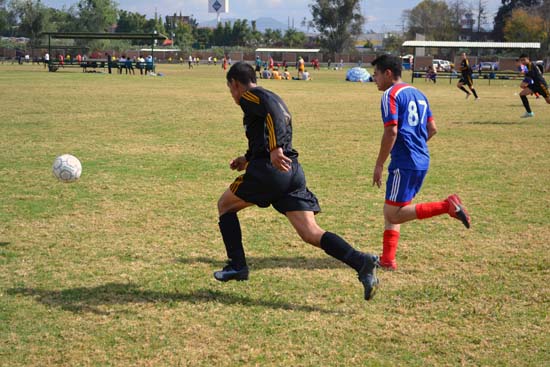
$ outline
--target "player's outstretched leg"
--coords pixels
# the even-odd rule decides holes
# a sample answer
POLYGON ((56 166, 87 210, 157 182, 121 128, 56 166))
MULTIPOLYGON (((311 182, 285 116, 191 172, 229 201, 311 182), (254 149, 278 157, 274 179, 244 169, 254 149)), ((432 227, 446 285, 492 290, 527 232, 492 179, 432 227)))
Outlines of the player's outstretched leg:
POLYGON ((466 228, 470 228, 471 220, 467 210, 458 195, 454 194, 448 197, 444 200, 437 202, 420 203, 415 205, 410 204, 405 206, 399 207, 392 205, 385 204, 384 208, 385 228, 383 239, 383 245, 382 254, 380 258, 380 267, 386 270, 396 270, 397 268, 395 257, 400 235, 400 224, 417 219, 425 219, 440 215, 447 214, 461 221, 466 228))
POLYGON ((378 265, 378 256, 361 252, 356 250, 342 238, 336 234, 325 231, 319 227, 315 220, 313 212, 307 211, 290 211, 285 214, 300 236, 304 241, 322 249, 329 255, 346 264, 357 271, 359 280, 362 284, 364 288, 364 299, 369 300, 373 298, 379 285, 379 281, 376 275, 376 269, 378 265))
POLYGON ((320 242, 321 248, 329 255, 345 263, 357 271, 359 280, 362 284, 364 288, 364 299, 369 300, 373 298, 379 285, 379 281, 376 275, 376 269, 378 265, 378 256, 357 251, 342 238, 334 233, 326 232, 322 236, 320 242))

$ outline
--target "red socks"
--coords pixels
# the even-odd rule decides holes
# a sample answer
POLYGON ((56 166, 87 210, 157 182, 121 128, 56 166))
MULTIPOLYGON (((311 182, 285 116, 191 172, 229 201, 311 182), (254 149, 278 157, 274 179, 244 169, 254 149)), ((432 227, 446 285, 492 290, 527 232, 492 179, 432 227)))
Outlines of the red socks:
POLYGON ((418 219, 424 219, 439 215, 445 214, 449 212, 449 204, 447 200, 440 202, 422 203, 416 205, 416 214, 418 219))
POLYGON ((394 261, 398 245, 399 238, 400 236, 400 232, 393 230, 385 230, 383 236, 383 254, 382 252, 381 262, 388 263, 394 261))

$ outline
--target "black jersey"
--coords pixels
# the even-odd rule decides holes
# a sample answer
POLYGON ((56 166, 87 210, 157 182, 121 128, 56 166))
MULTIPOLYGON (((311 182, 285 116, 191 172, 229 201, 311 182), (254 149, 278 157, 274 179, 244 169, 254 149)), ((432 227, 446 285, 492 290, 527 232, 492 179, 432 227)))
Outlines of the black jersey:
POLYGON ((278 147, 282 148, 285 155, 290 158, 297 158, 299 153, 292 148, 292 117, 286 105, 279 96, 272 92, 260 87, 255 87, 244 93, 240 99, 239 103, 244 113, 243 123, 248 141, 248 150, 245 155, 248 162, 254 159, 270 158, 270 151, 278 147))
POLYGON ((471 76, 472 72, 472 70, 469 64, 469 63, 468 59, 463 59, 460 64, 460 70, 462 74, 463 77, 466 77, 471 76))
POLYGON ((547 84, 539 69, 533 62, 528 62, 530 63, 526 65, 527 69, 527 72, 525 73, 525 77, 530 78, 532 79, 535 85, 541 85, 547 86, 547 84))

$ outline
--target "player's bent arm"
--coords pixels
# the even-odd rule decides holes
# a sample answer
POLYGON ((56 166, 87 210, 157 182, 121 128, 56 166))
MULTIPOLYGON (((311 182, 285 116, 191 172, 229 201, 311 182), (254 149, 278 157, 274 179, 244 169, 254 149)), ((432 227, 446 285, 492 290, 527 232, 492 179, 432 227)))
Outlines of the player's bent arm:
POLYGON ((432 119, 430 121, 429 119, 427 123, 428 135, 428 139, 426 140, 430 140, 437 132, 437 128, 434 120, 432 119))
POLYGON ((279 170, 283 172, 287 172, 290 170, 291 166, 292 160, 284 155, 283 149, 280 147, 276 147, 276 148, 270 151, 270 159, 273 166, 279 170))

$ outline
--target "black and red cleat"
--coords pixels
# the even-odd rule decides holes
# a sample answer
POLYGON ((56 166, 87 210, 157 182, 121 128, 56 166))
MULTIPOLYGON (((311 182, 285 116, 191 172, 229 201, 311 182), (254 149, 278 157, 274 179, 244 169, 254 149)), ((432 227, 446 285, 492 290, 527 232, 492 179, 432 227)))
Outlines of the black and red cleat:
POLYGON ((449 215, 454 218, 459 219, 463 223, 466 228, 470 228, 471 220, 469 215, 466 209, 458 195, 454 194, 448 197, 447 200, 449 204, 449 215))

